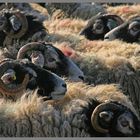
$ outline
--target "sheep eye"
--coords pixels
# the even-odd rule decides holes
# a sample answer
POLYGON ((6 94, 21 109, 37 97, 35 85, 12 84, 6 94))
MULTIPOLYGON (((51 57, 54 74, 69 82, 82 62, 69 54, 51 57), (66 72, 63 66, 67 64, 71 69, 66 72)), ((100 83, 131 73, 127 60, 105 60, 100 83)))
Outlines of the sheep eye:
POLYGON ((96 29, 102 29, 102 25, 98 25, 97 24, 96 29))
POLYGON ((103 28, 104 27, 100 24, 94 24, 93 28, 94 28, 95 31, 97 29, 98 30, 103 28))
POLYGON ((133 31, 137 31, 139 29, 137 27, 133 27, 132 29, 133 31))
POLYGON ((130 123, 126 120, 123 120, 121 123, 121 124, 123 127, 127 127, 129 124, 130 123))
POLYGON ((104 28, 102 24, 100 23, 95 23, 93 26, 93 32, 96 32, 98 34, 99 33, 100 35, 103 31, 103 27, 104 28))
POLYGON ((53 58, 49 58, 48 61, 50 62, 54 62, 56 60, 53 58))
POLYGON ((136 26, 135 25, 132 29, 131 27, 131 30, 135 31, 135 32, 139 30, 140 28, 136 26))

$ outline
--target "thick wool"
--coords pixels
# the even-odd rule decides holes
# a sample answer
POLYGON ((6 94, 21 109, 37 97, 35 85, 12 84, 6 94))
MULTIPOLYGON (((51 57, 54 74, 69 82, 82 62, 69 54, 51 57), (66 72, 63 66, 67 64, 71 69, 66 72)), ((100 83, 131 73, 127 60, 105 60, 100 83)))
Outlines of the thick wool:
POLYGON ((60 3, 62 4, 54 3, 48 3, 46 6, 47 9, 49 14, 54 18, 67 17, 77 18, 88 19, 97 14, 100 12, 104 12, 105 10, 102 6, 98 4, 84 3, 60 3))
POLYGON ((84 73, 86 77, 86 82, 90 84, 94 84, 96 85, 103 84, 107 84, 114 83, 119 84, 122 89, 124 93, 124 94, 128 95, 134 106, 139 113, 140 103, 140 97, 139 93, 140 89, 140 77, 139 70, 133 68, 133 67, 129 61, 123 57, 113 56, 106 58, 108 57, 102 57, 92 54, 93 55, 89 55, 89 53, 85 54, 81 54, 77 60, 77 62, 79 65, 79 66, 84 73))
POLYGON ((24 96, 19 100, 15 102, 9 102, 2 99, 0 101, 0 136, 7 137, 90 137, 89 128, 89 124, 87 124, 87 118, 86 113, 83 112, 83 108, 88 110, 88 105, 89 99, 96 99, 102 102, 104 102, 108 96, 110 100, 114 100, 118 101, 126 106, 128 105, 128 108, 135 111, 131 103, 126 96, 119 91, 116 86, 112 85, 103 85, 95 87, 89 86, 82 83, 74 83, 69 84, 69 89, 70 89, 64 99, 56 101, 48 101, 44 102, 41 98, 37 97, 35 93, 30 93, 29 97, 24 96), (106 92, 107 94, 105 98, 106 92))

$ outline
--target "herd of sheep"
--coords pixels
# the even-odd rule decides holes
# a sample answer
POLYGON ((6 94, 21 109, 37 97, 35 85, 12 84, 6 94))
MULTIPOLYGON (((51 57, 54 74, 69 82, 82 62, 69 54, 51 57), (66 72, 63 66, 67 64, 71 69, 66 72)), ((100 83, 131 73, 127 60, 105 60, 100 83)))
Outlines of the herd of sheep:
POLYGON ((135 15, 126 19, 114 13, 106 12, 103 5, 89 4, 46 4, 42 3, 36 4, 1 3, 0 6, 0 136, 3 137, 140 137, 140 68, 139 64, 140 60, 140 48, 139 44, 140 38, 140 15, 135 15), (86 11, 86 15, 81 16, 86 11), (59 13, 56 12, 58 9, 59 13), (81 10, 86 9, 85 11, 81 10))

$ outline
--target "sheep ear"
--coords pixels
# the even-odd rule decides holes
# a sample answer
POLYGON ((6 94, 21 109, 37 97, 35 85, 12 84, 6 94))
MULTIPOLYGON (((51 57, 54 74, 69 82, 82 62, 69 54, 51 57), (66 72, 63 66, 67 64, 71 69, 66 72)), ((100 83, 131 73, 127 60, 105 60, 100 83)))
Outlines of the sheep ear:
POLYGON ((108 122, 110 122, 114 115, 114 113, 110 111, 104 111, 100 113, 99 116, 101 118, 105 121, 108 122))
POLYGON ((9 19, 12 26, 15 31, 19 30, 22 25, 19 19, 14 15, 9 18, 11 19, 9 19))

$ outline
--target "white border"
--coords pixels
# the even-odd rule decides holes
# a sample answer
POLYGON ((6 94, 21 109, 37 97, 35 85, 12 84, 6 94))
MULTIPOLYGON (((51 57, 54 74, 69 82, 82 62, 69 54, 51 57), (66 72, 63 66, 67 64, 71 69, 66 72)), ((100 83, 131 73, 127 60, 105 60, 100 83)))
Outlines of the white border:
MULTIPOLYGON (((49 3, 47 2, 54 3, 74 3, 72 2, 81 3, 91 2, 102 3, 140 3, 140 0, 0 0, 0 3, 6 2, 9 3, 32 3, 37 2, 35 3, 40 2, 45 2, 49 3)), ((60 137, 52 138, 47 137, 43 138, 35 137, 37 138, 33 137, 35 138, 28 137, 14 138, 16 137, 10 138, 11 137, 7 138, 0 137, 0 140, 22 140, 20 139, 25 140, 30 140, 30 139, 34 140, 38 139, 36 140, 66 140, 64 139, 69 140, 69 139, 72 140, 70 139, 75 140, 97 140, 95 139, 100 140, 113 140, 111 139, 118 140, 122 139, 131 140, 131 139, 134 140, 136 139, 140 140, 140 137, 136 138, 130 137, 119 138, 115 137, 106 137, 100 138, 96 137, 88 138, 85 137, 81 138, 74 138, 70 137, 64 138, 60 137)))
POLYGON ((92 2, 101 3, 140 3, 140 0, 0 0, 0 3, 4 2, 8 2, 11 3, 9 2, 22 3, 26 3, 41 2, 49 2, 54 3, 52 2, 57 3, 71 3, 75 2, 80 3, 92 2))

